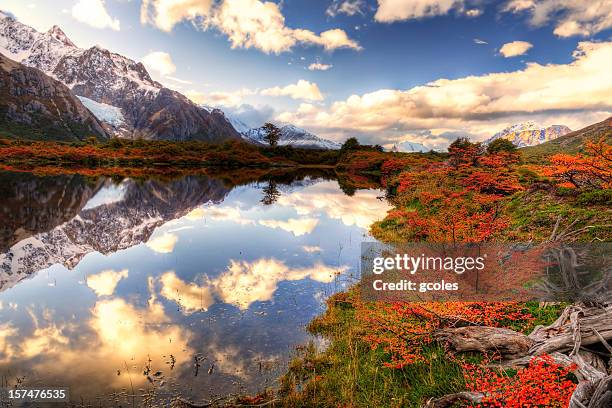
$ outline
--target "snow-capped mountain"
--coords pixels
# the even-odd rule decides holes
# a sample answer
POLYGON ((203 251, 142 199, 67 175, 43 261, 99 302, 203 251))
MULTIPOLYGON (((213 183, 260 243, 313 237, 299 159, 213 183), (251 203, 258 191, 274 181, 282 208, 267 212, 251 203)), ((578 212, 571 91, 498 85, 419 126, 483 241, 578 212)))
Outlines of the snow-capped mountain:
POLYGON ((419 152, 428 152, 431 150, 420 143, 408 141, 403 141, 405 142, 395 143, 391 149, 391 151, 398 152, 412 153, 419 152))
MULTIPOLYGON (((342 144, 325 139, 319 137, 301 128, 291 125, 285 125, 280 128, 281 136, 278 144, 282 146, 289 145, 300 148, 323 149, 339 149, 342 144)), ((208 112, 219 111, 224 115, 227 122, 231 124, 241 135, 244 140, 260 145, 269 145, 264 137, 266 132, 260 127, 254 128, 250 126, 233 114, 208 105, 199 105, 208 112)))
MULTIPOLYGON (((300 148, 323 149, 339 149, 342 145, 336 142, 321 138, 305 130, 293 125, 286 125, 279 128, 281 134, 278 143, 281 146, 289 145, 300 148)), ((261 128, 253 128, 241 133, 245 138, 258 144, 268 145, 268 144, 264 137, 265 137, 265 131, 261 128)))
POLYGON ((100 122, 64 84, 46 75, 39 70, 18 63, 0 54, 0 131, 13 137, 25 137, 31 139, 52 139, 72 141, 79 140, 92 136, 102 139, 108 138, 108 134, 100 122))
POLYGON ((518 147, 524 147, 537 145, 557 138, 571 132, 571 129, 563 125, 552 125, 548 127, 542 127, 532 121, 528 121, 526 122, 512 125, 499 132, 489 139, 485 141, 485 145, 495 140, 501 138, 508 140, 518 147))
POLYGON ((86 49, 78 48, 59 27, 55 26, 45 33, 41 33, 5 14, 0 12, 0 53, 27 66, 37 68, 68 86, 75 94, 120 110, 124 120, 124 126, 117 135, 134 138, 179 140, 194 139, 215 142, 231 139, 239 139, 240 135, 227 122, 221 113, 203 110, 180 93, 167 88, 152 79, 143 64, 97 46, 86 49))

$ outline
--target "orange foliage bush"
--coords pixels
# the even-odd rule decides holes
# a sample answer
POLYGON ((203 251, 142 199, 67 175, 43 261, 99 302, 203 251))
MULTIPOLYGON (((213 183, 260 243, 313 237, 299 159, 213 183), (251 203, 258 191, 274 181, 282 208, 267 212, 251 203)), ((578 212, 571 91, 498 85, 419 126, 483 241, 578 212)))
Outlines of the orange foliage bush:
POLYGON ((375 303, 361 301, 357 298, 353 302, 356 312, 356 317, 364 329, 363 339, 374 349, 381 348, 389 355, 391 361, 384 364, 390 368, 400 368, 423 360, 422 349, 433 341, 433 332, 449 322, 463 321, 496 327, 506 325, 512 322, 528 322, 534 319, 516 303, 456 302, 429 302, 411 303, 403 302, 385 303, 381 302, 375 303))
POLYGON ((481 365, 467 364, 463 365, 465 379, 469 390, 486 394, 483 401, 475 406, 491 408, 567 408, 571 397, 577 385, 567 377, 576 368, 572 366, 563 367, 555 363, 551 356, 543 355, 531 360, 529 366, 519 370, 513 377, 502 371, 481 365))
POLYGON ((602 140, 596 143, 590 142, 586 143, 586 153, 577 155, 561 154, 554 155, 551 159, 551 165, 544 169, 544 175, 556 178, 564 187, 585 188, 612 188, 612 146, 602 140))

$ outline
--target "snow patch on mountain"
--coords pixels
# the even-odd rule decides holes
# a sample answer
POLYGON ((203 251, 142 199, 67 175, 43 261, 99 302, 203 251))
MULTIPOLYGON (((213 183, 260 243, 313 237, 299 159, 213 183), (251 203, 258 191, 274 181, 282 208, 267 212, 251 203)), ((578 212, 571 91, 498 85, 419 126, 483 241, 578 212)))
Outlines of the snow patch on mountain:
POLYGON ((120 108, 106 104, 98 102, 82 96, 77 96, 81 101, 85 107, 91 111, 97 119, 106 123, 116 128, 118 128, 123 125, 124 125, 125 121, 124 117, 120 108))
POLYGON ((420 143, 408 141, 398 143, 394 144, 390 151, 398 152, 402 152, 411 153, 420 152, 424 153, 433 150, 428 148, 420 143))

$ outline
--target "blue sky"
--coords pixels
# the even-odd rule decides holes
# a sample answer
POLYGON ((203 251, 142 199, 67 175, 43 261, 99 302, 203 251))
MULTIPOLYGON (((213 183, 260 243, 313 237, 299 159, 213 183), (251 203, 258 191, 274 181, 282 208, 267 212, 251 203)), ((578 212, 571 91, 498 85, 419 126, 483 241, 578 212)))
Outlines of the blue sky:
POLYGON ((612 111, 612 76, 606 74, 602 61, 612 63, 612 0, 581 2, 570 0, 289 0, 281 1, 239 0, 0 0, 0 9, 11 11, 18 19, 42 31, 57 23, 78 46, 87 47, 97 44, 136 60, 143 60, 154 78, 199 102, 220 106, 239 115, 254 127, 264 120, 291 122, 319 134, 339 141, 354 134, 365 142, 388 144, 404 140, 418 141, 430 147, 440 147, 461 133, 480 140, 516 121, 535 120, 543 125, 562 124, 575 128, 606 118, 612 111))

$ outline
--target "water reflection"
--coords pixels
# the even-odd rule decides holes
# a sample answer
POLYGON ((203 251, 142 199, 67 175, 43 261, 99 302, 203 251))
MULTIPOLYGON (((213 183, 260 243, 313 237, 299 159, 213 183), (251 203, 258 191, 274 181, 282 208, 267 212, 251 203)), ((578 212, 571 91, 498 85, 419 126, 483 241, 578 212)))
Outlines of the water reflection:
POLYGON ((350 276, 358 272, 359 246, 369 224, 385 215, 387 204, 377 198, 381 191, 358 191, 351 197, 346 196, 335 181, 307 177, 293 182, 255 183, 235 187, 220 178, 190 177, 166 182, 154 181, 50 178, 5 174, 13 189, 11 200, 1 203, 3 216, 21 204, 36 210, 20 212, 20 216, 37 213, 36 222, 2 218, 6 249, 0 256, 0 367, 11 384, 70 386, 72 398, 107 405, 131 403, 132 388, 153 405, 162 406, 178 394, 196 400, 238 392, 254 392, 273 383, 289 357, 292 347, 307 340, 303 326, 322 310, 324 297, 350 283, 350 276), (47 197, 46 206, 65 206, 50 210, 33 199, 38 195, 47 197))

